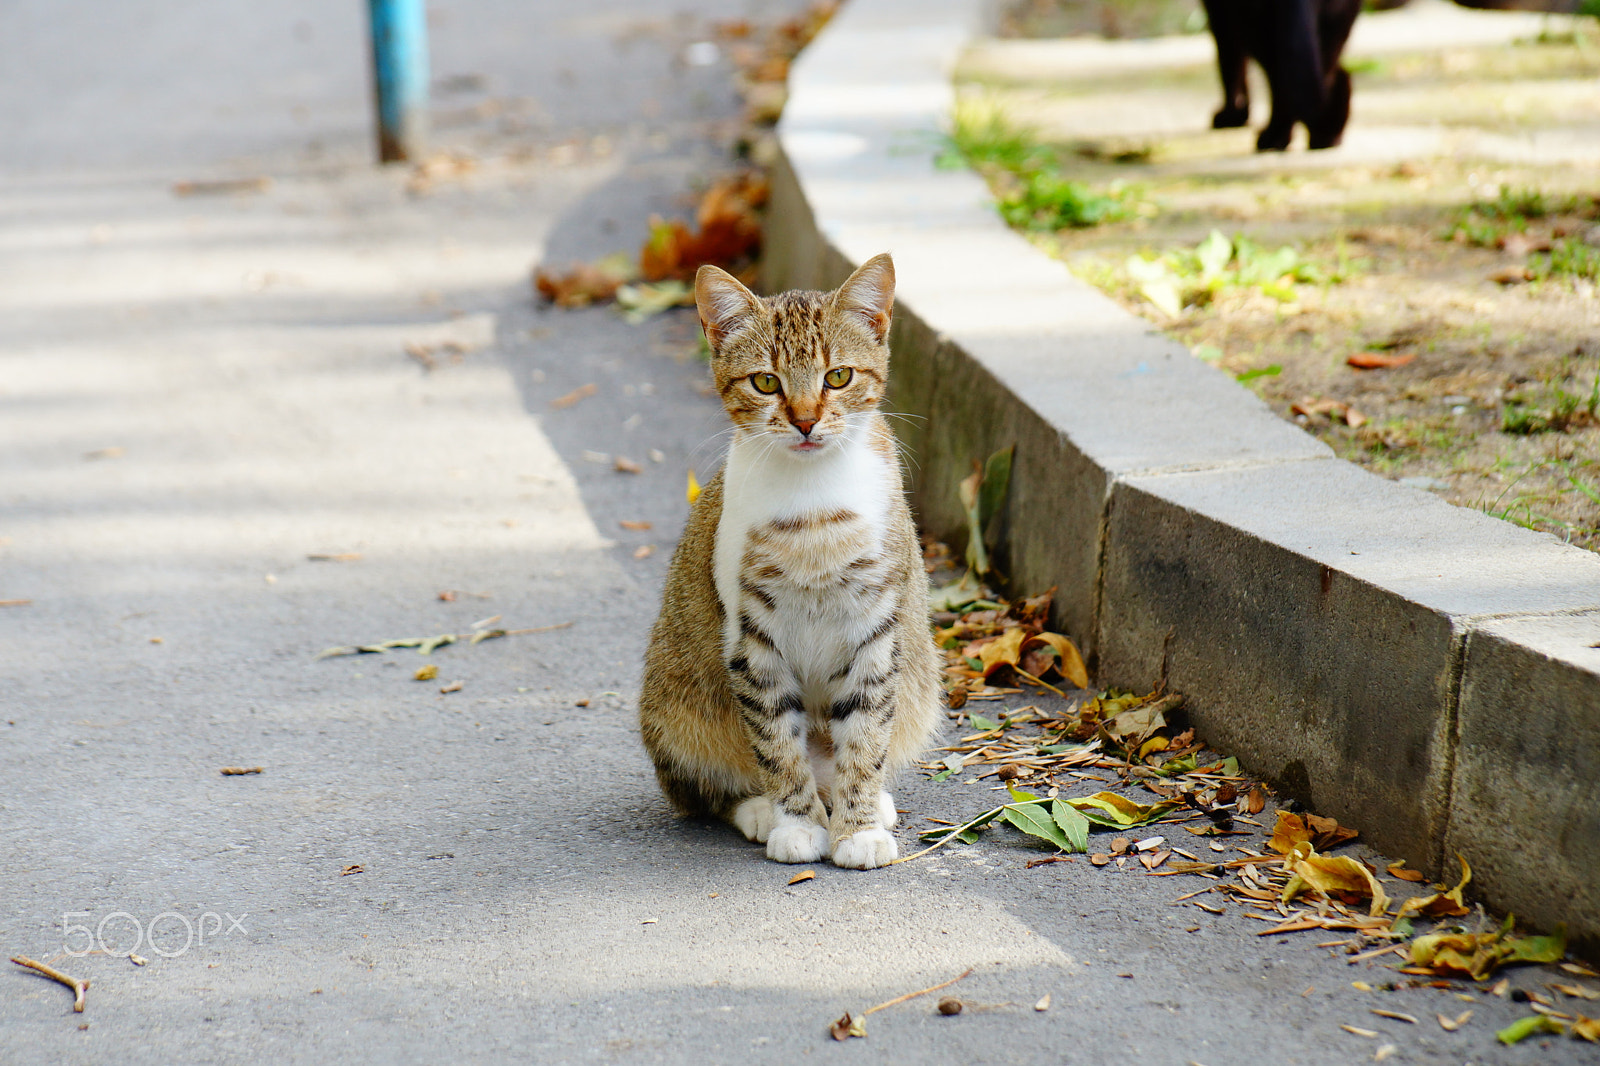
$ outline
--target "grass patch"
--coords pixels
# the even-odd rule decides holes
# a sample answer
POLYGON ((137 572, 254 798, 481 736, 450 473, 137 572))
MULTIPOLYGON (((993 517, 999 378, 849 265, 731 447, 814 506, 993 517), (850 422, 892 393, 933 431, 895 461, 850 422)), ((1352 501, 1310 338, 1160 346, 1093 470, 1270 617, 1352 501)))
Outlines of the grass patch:
POLYGON ((1019 229, 1047 233, 1123 221, 1153 212, 1136 189, 1120 181, 1097 187, 1065 176, 1059 151, 1041 143, 1036 132, 1011 122, 1002 109, 988 101, 959 102, 935 164, 945 168, 967 166, 982 173, 995 189, 998 209, 1007 224, 1019 229))

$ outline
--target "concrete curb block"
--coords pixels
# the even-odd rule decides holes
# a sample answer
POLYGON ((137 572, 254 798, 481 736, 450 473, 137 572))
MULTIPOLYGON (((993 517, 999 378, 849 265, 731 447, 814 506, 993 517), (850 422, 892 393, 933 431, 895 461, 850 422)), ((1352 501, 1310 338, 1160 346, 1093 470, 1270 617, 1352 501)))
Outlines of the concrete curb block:
POLYGON ((892 404, 915 418, 899 428, 920 463, 910 479, 923 525, 938 536, 962 540, 954 487, 977 458, 1013 443, 1017 448, 1001 561, 1019 589, 1058 587, 1058 615, 1106 683, 1145 690, 1162 678, 1185 694, 1202 734, 1315 807, 1359 827, 1368 841, 1440 877, 1454 871, 1457 850, 1471 862, 1484 900, 1540 927, 1565 922, 1581 949, 1600 951, 1600 649, 1600 557, 1364 472, 1275 415, 1251 393, 1085 284, 1001 223, 978 176, 931 167, 935 138, 955 96, 948 76, 963 45, 984 28, 985 0, 852 0, 794 66, 767 221, 768 286, 830 288, 872 253, 893 251, 899 276, 892 404))

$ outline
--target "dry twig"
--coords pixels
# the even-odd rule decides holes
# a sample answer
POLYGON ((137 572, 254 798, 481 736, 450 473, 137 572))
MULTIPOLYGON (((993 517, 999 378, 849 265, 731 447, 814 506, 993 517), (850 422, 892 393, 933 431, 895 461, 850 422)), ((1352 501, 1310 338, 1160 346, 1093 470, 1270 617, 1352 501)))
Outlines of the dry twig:
POLYGON ((84 996, 91 983, 88 979, 78 979, 65 974, 47 965, 28 958, 19 956, 10 958, 12 962, 36 972, 71 988, 75 995, 73 1010, 80 1013, 84 1011, 84 996))
POLYGON ((868 1015, 930 993, 944 989, 962 980, 973 972, 973 968, 969 968, 963 973, 952 979, 937 985, 897 997, 864 1010, 861 1015, 863 1018, 868 1015))

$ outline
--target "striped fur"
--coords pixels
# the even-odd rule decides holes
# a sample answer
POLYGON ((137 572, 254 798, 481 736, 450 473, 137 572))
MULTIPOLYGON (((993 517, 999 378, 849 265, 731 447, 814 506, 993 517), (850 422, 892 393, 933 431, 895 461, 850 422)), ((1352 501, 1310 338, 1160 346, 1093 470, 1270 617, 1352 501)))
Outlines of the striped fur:
POLYGON ((917 756, 941 720, 941 691, 927 619, 926 582, 891 432, 877 408, 889 368, 886 338, 894 279, 887 255, 870 261, 835 293, 787 293, 761 301, 723 272, 704 267, 696 285, 702 320, 713 344, 715 381, 736 428, 725 467, 699 497, 670 568, 660 616, 652 633, 640 703, 641 732, 664 792, 679 812, 726 817, 778 861, 809 862, 828 854, 838 865, 870 869, 895 858, 893 803, 883 788, 888 775, 917 756), (848 368, 849 381, 830 386, 828 372, 848 368))

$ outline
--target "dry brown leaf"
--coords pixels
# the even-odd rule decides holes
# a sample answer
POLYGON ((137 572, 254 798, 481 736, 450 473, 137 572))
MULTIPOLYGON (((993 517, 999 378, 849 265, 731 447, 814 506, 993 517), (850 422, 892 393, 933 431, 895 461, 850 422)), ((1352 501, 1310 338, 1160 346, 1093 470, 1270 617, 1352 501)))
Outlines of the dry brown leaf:
POLYGON ((765 178, 752 170, 719 179, 702 197, 697 213, 698 232, 692 232, 685 223, 652 217, 649 236, 639 252, 640 275, 647 281, 691 279, 699 266, 707 264, 730 268, 754 258, 760 247, 761 224, 755 210, 767 201, 768 189, 765 178))
POLYGON ((437 664, 427 664, 417 669, 413 676, 413 681, 424 681, 436 679, 439 673, 437 664))
POLYGON ((1579 1015, 1575 1018, 1569 1030, 1573 1036, 1578 1037, 1590 1042, 1600 1043, 1600 1018, 1591 1018, 1579 1015))
POLYGON ((351 864, 342 868, 339 876, 348 876, 365 872, 364 864, 351 864))
POLYGON ((237 767, 231 766, 221 768, 219 772, 224 776, 238 776, 262 774, 265 768, 260 766, 250 767, 237 767))
POLYGON ((1372 1014, 1382 1017, 1405 1022, 1409 1024, 1418 1024, 1418 1019, 1408 1014, 1381 1009, 1371 1009, 1372 1014))
POLYGON ((642 466, 636 462, 624 456, 618 455, 614 461, 613 467, 615 471, 621 473, 638 474, 642 472, 642 466))
POLYGON ((1490 273, 1487 279, 1502 285, 1512 285, 1532 280, 1532 272, 1525 266, 1518 265, 1503 268, 1490 273))
POLYGON ((1048 992, 1035 1003, 1034 1008, 1035 1012, 1044 1012, 1049 1010, 1051 1003, 1051 995, 1048 992))
POLYGON ((619 525, 621 528, 633 531, 650 531, 653 527, 653 523, 649 521, 639 520, 620 520, 619 525))
POLYGON ((788 885, 793 885, 803 882, 815 879, 815 872, 811 869, 806 869, 798 872, 788 881, 788 885))
POLYGON ((1388 865, 1387 872, 1392 876, 1408 882, 1421 882, 1426 880, 1426 875, 1419 871, 1405 868, 1404 859, 1388 865))
POLYGON ((1438 1022, 1443 1029, 1450 1032, 1458 1031, 1462 1027, 1472 1018, 1473 1011, 1469 1009, 1462 1012, 1453 1019, 1441 1013, 1436 1015, 1438 1022))
POLYGON ((1399 354, 1388 352, 1366 351, 1350 355, 1346 361, 1349 366, 1359 369, 1384 369, 1402 366, 1411 363, 1417 355, 1413 352, 1399 354))
POLYGON ((1502 236, 1497 242, 1500 247, 1510 255, 1524 257, 1533 252, 1551 251, 1552 242, 1549 237, 1531 236, 1525 233, 1513 233, 1502 236))
POLYGON ((593 265, 582 263, 573 266, 565 275, 555 275, 541 269, 536 272, 534 282, 536 290, 554 305, 567 308, 577 308, 614 299, 618 289, 627 279, 593 265))
POLYGON ((1340 1028, 1352 1034, 1368 1038, 1375 1038, 1380 1035, 1377 1031, 1348 1025, 1341 1024, 1340 1028))
POLYGON ((652 544, 638 546, 632 554, 633 558, 638 559, 643 559, 652 555, 656 550, 656 546, 652 544))
POLYGON ((581 386, 562 396, 550 401, 550 407, 560 410, 568 408, 598 392, 597 385, 590 383, 581 386))
POLYGON ((1549 987, 1569 997, 1591 1000, 1600 999, 1600 992, 1586 987, 1562 983, 1551 983, 1549 987))
POLYGON ((456 681, 440 688, 440 694, 447 694, 459 691, 464 687, 463 682, 456 681))

